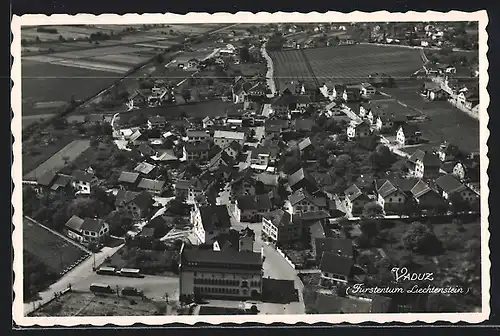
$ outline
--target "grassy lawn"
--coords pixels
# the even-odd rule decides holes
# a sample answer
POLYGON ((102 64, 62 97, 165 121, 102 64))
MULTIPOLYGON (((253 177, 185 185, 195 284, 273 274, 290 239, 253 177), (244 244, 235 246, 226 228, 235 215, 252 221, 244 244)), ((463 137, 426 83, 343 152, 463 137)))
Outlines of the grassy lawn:
POLYGON ((59 275, 64 270, 80 260, 82 258, 88 255, 84 250, 68 242, 62 238, 37 224, 25 218, 23 221, 23 248, 43 264, 52 272, 59 275))

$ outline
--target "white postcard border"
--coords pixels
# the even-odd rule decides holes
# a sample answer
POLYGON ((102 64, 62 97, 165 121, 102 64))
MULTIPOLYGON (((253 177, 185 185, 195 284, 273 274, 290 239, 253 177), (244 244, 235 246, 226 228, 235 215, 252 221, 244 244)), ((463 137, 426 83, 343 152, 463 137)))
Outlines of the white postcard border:
POLYGON ((13 147, 14 159, 12 170, 12 178, 15 185, 12 197, 12 203, 14 208, 13 223, 15 227, 12 236, 14 255, 14 289, 13 316, 15 324, 22 326, 75 326, 85 324, 97 326, 115 325, 120 326, 130 326, 134 324, 159 325, 167 325, 171 323, 180 323, 191 325, 200 322, 214 324, 256 322, 266 324, 277 322, 289 324, 302 323, 312 324, 322 322, 330 323, 395 322, 409 323, 414 322, 425 322, 430 323, 440 321, 478 323, 488 319, 490 312, 490 261, 488 220, 489 210, 488 199, 489 194, 487 170, 489 161, 487 140, 489 136, 487 108, 489 104, 489 95, 487 91, 488 75, 488 35, 486 29, 488 22, 488 16, 485 10, 473 12, 452 11, 445 13, 432 11, 422 12, 391 13, 387 11, 368 13, 357 11, 349 13, 330 12, 324 13, 286 13, 280 12, 274 13, 260 12, 255 14, 248 12, 206 14, 208 13, 170 14, 128 14, 124 15, 110 14, 97 15, 87 14, 69 15, 57 14, 48 16, 39 14, 18 16, 14 15, 11 24, 13 38, 11 46, 11 53, 14 59, 12 65, 11 76, 14 83, 11 94, 13 114, 11 128, 14 139, 13 147), (22 275, 23 271, 22 248, 22 205, 21 106, 21 47, 20 40, 21 26, 32 25, 95 24, 204 23, 249 23, 310 22, 387 22, 390 21, 479 21, 480 117, 481 217, 482 298, 482 311, 475 313, 350 314, 308 315, 256 315, 234 316, 139 316, 118 317, 114 316, 98 317, 24 317, 22 275))

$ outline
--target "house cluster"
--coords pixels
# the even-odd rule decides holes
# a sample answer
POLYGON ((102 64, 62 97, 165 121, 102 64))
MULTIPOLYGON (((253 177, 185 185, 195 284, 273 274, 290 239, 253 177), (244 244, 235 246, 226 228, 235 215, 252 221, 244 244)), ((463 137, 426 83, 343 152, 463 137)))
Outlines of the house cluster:
POLYGON ((153 84, 150 88, 146 89, 138 89, 133 92, 128 99, 127 106, 130 110, 139 108, 160 106, 166 103, 171 102, 174 96, 174 88, 169 85, 165 81, 161 80, 155 80, 153 84))
POLYGON ((475 74, 471 76, 470 70, 443 65, 436 65, 425 68, 431 81, 424 83, 421 94, 431 100, 447 100, 453 105, 477 118, 479 114, 479 81, 475 74))

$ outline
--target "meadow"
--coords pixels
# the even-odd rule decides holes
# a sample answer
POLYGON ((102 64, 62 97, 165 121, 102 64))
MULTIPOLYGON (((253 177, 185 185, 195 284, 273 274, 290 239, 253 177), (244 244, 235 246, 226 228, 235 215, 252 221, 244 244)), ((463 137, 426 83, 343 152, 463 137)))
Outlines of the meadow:
POLYGON ((66 269, 88 256, 88 253, 81 248, 55 234, 41 226, 37 223, 27 218, 23 218, 23 248, 34 256, 52 272, 56 274, 60 274, 66 269))

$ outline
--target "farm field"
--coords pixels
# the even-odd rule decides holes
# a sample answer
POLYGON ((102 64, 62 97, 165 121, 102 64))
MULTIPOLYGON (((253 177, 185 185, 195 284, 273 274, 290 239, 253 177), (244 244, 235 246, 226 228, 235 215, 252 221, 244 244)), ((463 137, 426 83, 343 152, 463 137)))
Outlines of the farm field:
POLYGON ((69 102, 72 97, 77 100, 81 99, 85 99, 97 93, 113 83, 117 78, 117 74, 112 72, 92 70, 74 67, 70 67, 58 64, 43 63, 29 60, 22 60, 22 115, 28 115, 45 114, 58 112, 53 107, 45 108, 37 108, 36 103, 62 102, 60 101, 69 102))
POLYGON ((144 301, 139 298, 133 298, 135 303, 131 304, 132 298, 119 297, 115 294, 104 296, 97 296, 91 293, 84 293, 73 291, 65 294, 57 300, 51 302, 32 314, 32 316, 38 317, 61 316, 142 316, 165 315, 166 311, 166 306, 165 302, 155 302, 147 300, 144 301))
POLYGON ((23 248, 41 262, 52 272, 56 274, 59 274, 69 267, 83 258, 89 255, 86 251, 60 237, 27 218, 23 218, 23 248))
POLYGON ((412 108, 416 109, 414 113, 421 112, 430 117, 430 121, 418 123, 422 132, 422 136, 431 142, 425 146, 438 146, 441 142, 446 141, 450 142, 467 151, 479 151, 479 122, 456 108, 446 101, 434 101, 432 102, 424 100, 418 93, 421 85, 421 81, 414 81, 402 83, 396 88, 384 88, 383 91, 412 108))
POLYGON ((308 62, 303 51, 301 50, 283 50, 285 51, 274 52, 270 52, 269 56, 273 59, 274 73, 277 89, 280 90, 285 86, 287 82, 296 81, 302 81, 317 84, 312 69, 308 66, 308 62))
POLYGON ((365 80, 369 75, 377 72, 388 74, 395 78, 400 77, 408 78, 410 74, 422 67, 422 61, 419 50, 376 46, 370 45, 353 45, 351 46, 344 46, 320 48, 312 48, 297 50, 285 50, 278 52, 271 52, 270 55, 273 60, 276 80, 278 87, 282 86, 284 82, 296 80, 315 81, 320 85, 329 80, 334 80, 347 82, 365 80))
POLYGON ((385 73, 395 78, 400 77, 406 78, 411 74, 422 67, 423 64, 419 49, 409 49, 385 47, 368 45, 354 45, 350 46, 344 46, 321 48, 313 48, 304 50, 305 55, 311 66, 313 72, 319 82, 324 82, 331 79, 348 81, 364 79, 369 75, 373 73, 385 73))
MULTIPOLYGON (((44 162, 27 174, 24 178, 29 180, 34 179, 40 176, 47 171, 59 170, 65 166, 65 157, 69 163, 74 160, 90 146, 90 140, 74 140, 57 152, 44 162)), ((23 163, 23 171, 26 169, 23 163)))

